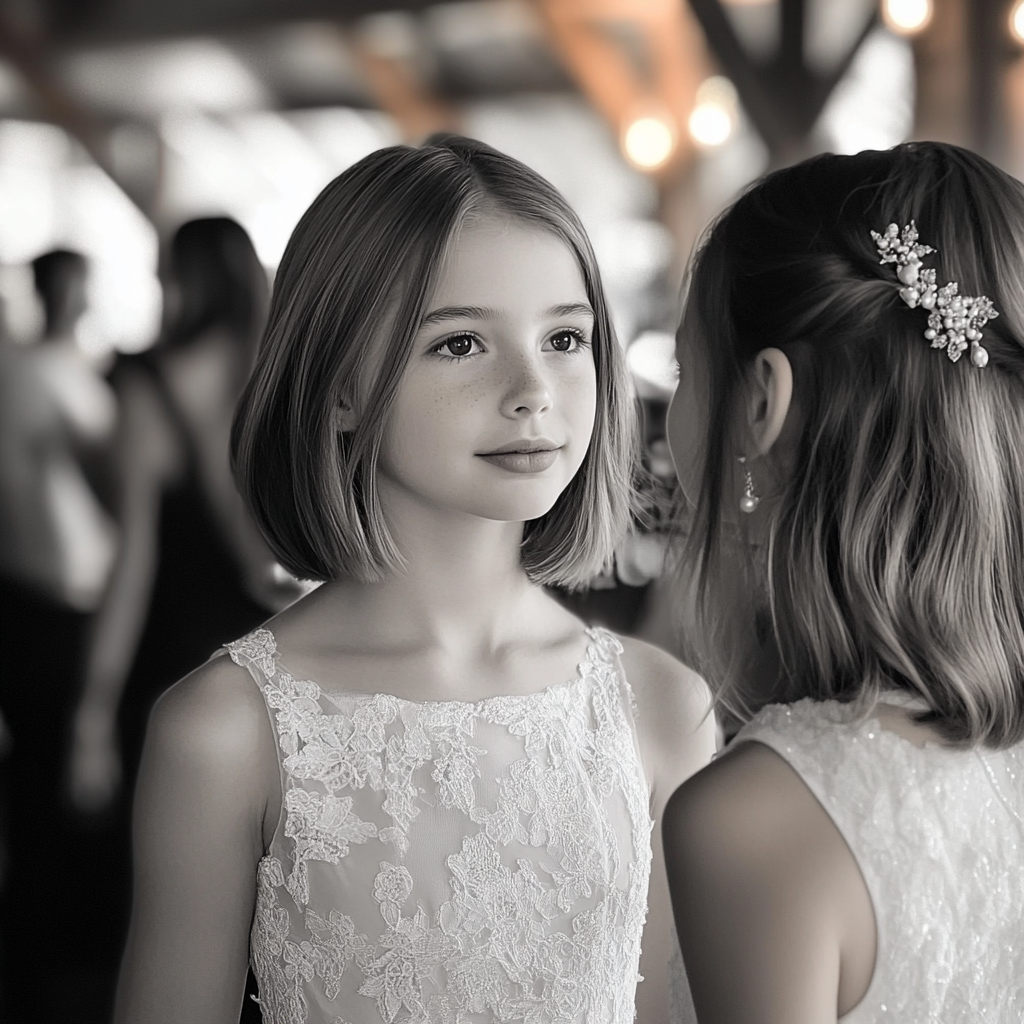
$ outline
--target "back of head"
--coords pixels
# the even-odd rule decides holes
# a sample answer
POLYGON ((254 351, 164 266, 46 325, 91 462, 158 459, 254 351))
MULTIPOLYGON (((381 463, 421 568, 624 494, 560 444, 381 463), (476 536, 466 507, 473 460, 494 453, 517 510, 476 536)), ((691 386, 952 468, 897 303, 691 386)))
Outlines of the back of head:
POLYGON ((34 286, 44 308, 46 337, 51 337, 71 331, 86 308, 85 285, 88 267, 85 257, 81 253, 58 248, 38 256, 32 262, 34 286))
MULTIPOLYGON (((791 360, 799 434, 784 489, 767 525, 769 542, 757 571, 761 634, 779 662, 776 697, 873 701, 881 690, 895 688, 925 697, 935 724, 951 742, 1007 744, 1024 737, 1024 186, 973 153, 941 143, 910 143, 885 152, 821 156, 768 176, 750 189, 714 224, 695 259, 682 331, 701 353, 712 395, 707 456, 687 558, 712 609, 723 544, 719 523, 727 472, 739 449, 729 418, 745 369, 763 347, 779 347, 791 360), (954 362, 925 338, 929 311, 903 302, 894 264, 881 262, 872 232, 912 223, 935 252, 926 257, 940 284, 957 281, 961 295, 990 297, 999 315, 983 327, 988 366, 979 369, 967 357, 954 362)), ((724 669, 706 661, 712 677, 724 669)))
POLYGON ((579 586, 599 571, 628 522, 635 433, 632 404, 623 385, 623 367, 592 250, 577 217, 556 189, 525 165, 477 141, 444 134, 417 148, 398 146, 377 150, 347 170, 326 187, 297 225, 279 267, 266 331, 253 375, 239 406, 233 434, 233 459, 240 489, 281 563, 301 578, 379 580, 402 564, 383 519, 375 481, 384 429, 417 332, 446 254, 467 218, 492 214, 510 217, 555 234, 574 254, 596 317, 593 344, 598 383, 598 407, 592 443, 580 471, 548 515, 525 525, 522 561, 535 580, 579 586), (358 410, 358 426, 344 434, 337 430, 336 411, 343 402, 358 410))
POLYGON ((247 368, 263 323, 268 289, 266 275, 245 229, 233 219, 226 217, 207 217, 187 221, 177 229, 171 241, 169 255, 169 272, 176 289, 176 301, 170 324, 159 343, 161 348, 172 348, 187 344, 211 328, 219 328, 236 338, 246 350, 245 364, 247 368))

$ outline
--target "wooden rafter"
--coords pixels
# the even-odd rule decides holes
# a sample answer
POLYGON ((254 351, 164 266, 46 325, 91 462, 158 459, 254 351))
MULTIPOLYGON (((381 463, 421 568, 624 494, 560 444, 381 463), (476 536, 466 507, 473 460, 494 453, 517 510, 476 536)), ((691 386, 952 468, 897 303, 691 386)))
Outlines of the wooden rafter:
POLYGON ((674 165, 685 159, 691 149, 685 128, 706 63, 702 41, 681 0, 534 0, 554 47, 583 92, 617 134, 644 108, 658 108, 670 114, 680 135, 674 165), (642 42, 651 74, 641 74, 615 37, 615 27, 629 26, 642 42))
POLYGON ((434 131, 455 130, 458 125, 458 114, 448 105, 435 96, 406 60, 401 57, 383 52, 357 31, 343 33, 339 30, 339 45, 347 45, 358 63, 370 92, 379 108, 392 116, 398 124, 404 140, 416 145, 434 131))
POLYGON ((808 137, 834 88, 845 75, 864 41, 877 24, 877 9, 867 18, 861 30, 832 70, 823 72, 812 67, 805 58, 805 0, 778 0, 781 6, 780 43, 774 58, 766 62, 755 60, 741 44, 719 0, 688 0, 704 32, 709 46, 726 74, 733 81, 745 110, 778 164, 802 153, 808 137))

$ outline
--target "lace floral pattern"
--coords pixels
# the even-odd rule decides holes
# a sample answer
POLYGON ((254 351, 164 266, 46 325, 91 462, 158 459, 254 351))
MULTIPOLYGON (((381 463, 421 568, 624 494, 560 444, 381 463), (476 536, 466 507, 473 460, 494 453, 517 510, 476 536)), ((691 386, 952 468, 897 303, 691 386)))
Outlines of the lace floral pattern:
POLYGON ((734 741, 757 740, 773 748, 793 766, 831 816, 856 857, 872 897, 878 930, 878 948, 874 975, 864 999, 842 1019, 845 1024, 878 1024, 890 1021, 911 1024, 998 1024, 1024 1020, 1024 815, 1024 743, 1003 751, 961 751, 929 743, 920 748, 881 727, 875 718, 857 722, 850 705, 803 700, 791 705, 772 705, 762 710, 734 741))
POLYGON ((279 663, 274 635, 262 628, 226 648, 236 663, 249 669, 263 692, 278 737, 284 789, 283 821, 258 869, 250 955, 266 1024, 463 1024, 482 1021, 533 1024, 631 1024, 651 857, 649 793, 635 742, 632 696, 618 662, 621 646, 608 632, 595 629, 575 679, 529 696, 501 696, 477 702, 412 702, 384 694, 324 693, 315 682, 294 679, 279 663))

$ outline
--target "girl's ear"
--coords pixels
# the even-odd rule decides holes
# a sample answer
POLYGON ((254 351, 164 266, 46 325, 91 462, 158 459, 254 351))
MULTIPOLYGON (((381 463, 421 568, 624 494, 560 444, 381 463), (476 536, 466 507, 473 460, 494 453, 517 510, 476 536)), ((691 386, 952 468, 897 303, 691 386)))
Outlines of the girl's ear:
POLYGON ((793 400, 793 372, 789 359, 781 350, 771 347, 758 352, 747 374, 746 415, 748 431, 752 442, 753 453, 763 456, 771 450, 782 433, 793 400))
POLYGON ((351 405, 347 401, 342 401, 333 409, 332 418, 334 428, 337 433, 343 433, 350 432, 355 429, 358 424, 358 417, 351 405))

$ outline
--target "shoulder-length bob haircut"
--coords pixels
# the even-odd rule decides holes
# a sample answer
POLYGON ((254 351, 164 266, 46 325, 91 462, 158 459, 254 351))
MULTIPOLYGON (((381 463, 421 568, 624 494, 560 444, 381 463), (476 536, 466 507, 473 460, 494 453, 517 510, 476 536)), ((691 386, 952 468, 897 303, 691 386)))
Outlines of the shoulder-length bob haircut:
POLYGON ((683 573, 696 589, 694 653, 726 704, 742 693, 742 681, 726 661, 729 629, 757 630, 765 664, 778 664, 775 700, 836 699, 870 709, 881 692, 893 688, 924 698, 930 710, 921 715, 954 744, 1010 745, 1024 737, 1024 185, 969 151, 937 143, 909 143, 884 152, 821 156, 762 178, 712 225, 692 263, 680 341, 695 346, 711 397, 705 463, 683 557, 683 573), (768 512, 768 544, 747 563, 751 618, 725 615, 723 566, 734 549, 721 521, 722 503, 739 499, 734 468, 741 441, 729 432, 744 374, 759 349, 781 348, 793 365, 799 432, 791 475, 768 512), (967 357, 954 363, 924 338, 928 311, 904 304, 893 264, 881 264, 871 232, 914 221, 923 242, 936 248, 924 263, 937 269, 938 284, 957 281, 962 295, 991 297, 999 315, 983 328, 989 366, 978 370, 967 357))
POLYGON ((277 273, 268 321, 253 373, 238 406, 232 432, 232 460, 237 483, 259 527, 284 567, 301 578, 379 580, 403 565, 382 511, 375 478, 383 437, 410 352, 445 255, 469 216, 494 212, 546 230, 564 242, 576 258, 595 317, 593 344, 598 396, 593 436, 580 470, 547 515, 525 524, 521 562, 534 582, 582 587, 606 565, 633 512, 632 483, 638 448, 635 405, 626 385, 623 358, 613 329, 594 254, 579 219, 553 186, 526 166, 480 142, 444 134, 417 148, 395 146, 374 152, 331 181, 295 228, 277 273), (339 434, 334 411, 344 402, 359 410, 357 427, 339 434))

